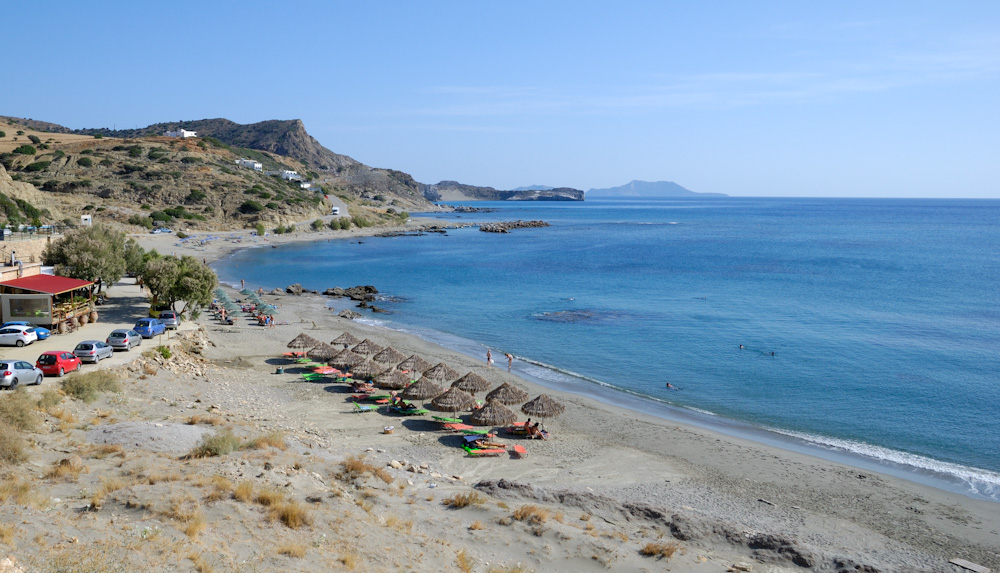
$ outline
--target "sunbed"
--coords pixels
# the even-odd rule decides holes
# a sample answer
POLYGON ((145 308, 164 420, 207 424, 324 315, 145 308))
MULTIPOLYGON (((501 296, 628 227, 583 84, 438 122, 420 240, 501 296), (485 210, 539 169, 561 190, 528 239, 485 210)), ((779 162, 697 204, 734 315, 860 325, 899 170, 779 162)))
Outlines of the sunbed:
POLYGON ((362 413, 374 411, 378 408, 369 405, 362 405, 357 402, 354 402, 354 411, 357 413, 362 413))
POLYGON ((466 445, 463 448, 469 456, 475 457, 486 456, 490 456, 494 457, 506 453, 506 449, 500 448, 478 449, 470 447, 466 445))
POLYGON ((461 424, 462 420, 457 418, 453 418, 437 416, 432 416, 432 419, 443 424, 461 424))
POLYGON ((526 457, 527 453, 526 448, 522 445, 518 444, 512 446, 509 450, 511 457, 516 458, 522 458, 526 457))
POLYGON ((401 415, 411 416, 416 415, 424 415, 429 413, 429 410, 420 408, 404 408, 399 406, 393 405, 389 405, 387 408, 389 412, 401 415))

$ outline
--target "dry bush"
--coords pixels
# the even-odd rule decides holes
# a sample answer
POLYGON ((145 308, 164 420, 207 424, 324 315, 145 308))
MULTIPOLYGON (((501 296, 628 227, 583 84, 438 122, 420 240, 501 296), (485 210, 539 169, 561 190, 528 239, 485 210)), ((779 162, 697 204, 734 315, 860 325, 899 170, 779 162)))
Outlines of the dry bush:
POLYGON ((640 554, 651 557, 664 558, 669 558, 673 556, 680 547, 674 542, 650 542, 640 549, 640 554))
POLYGON ((0 398, 0 420, 4 420, 9 426, 18 431, 35 431, 38 426, 38 419, 35 409, 36 403, 31 397, 28 391, 23 386, 19 386, 15 391, 0 398))
POLYGON ((272 447, 281 450, 287 449, 284 432, 276 431, 272 431, 249 440, 244 447, 246 449, 262 449, 268 447, 272 447))
POLYGON ((232 481, 222 476, 212 476, 210 484, 213 486, 213 489, 206 498, 207 502, 217 501, 229 498, 233 493, 236 486, 232 481))
POLYGON ((357 554, 353 553, 347 553, 340 556, 339 560, 346 568, 350 570, 354 570, 357 566, 358 558, 357 554))
POLYGON ((242 443, 240 439, 233 434, 231 430, 224 429, 211 435, 204 436, 199 445, 188 455, 191 457, 200 458, 226 455, 234 451, 241 449, 242 443))
POLYGON ((313 521, 311 516, 305 506, 295 501, 284 501, 270 507, 270 518, 280 520, 283 524, 292 529, 297 529, 304 526, 312 525, 313 521))
POLYGON ((150 485, 154 485, 163 482, 168 482, 179 481, 183 479, 180 473, 176 472, 166 472, 156 471, 158 472, 153 472, 146 476, 145 481, 150 485))
POLYGON ((214 573, 214 569, 203 554, 195 554, 191 553, 187 557, 192 562, 196 571, 200 573, 214 573))
POLYGON ((0 542, 8 546, 13 547, 14 534, 16 530, 12 524, 0 524, 0 542))
POLYGON ((93 403, 101 392, 120 392, 119 380, 116 374, 109 370, 97 370, 64 378, 60 383, 63 392, 69 396, 87 403, 93 403))
POLYGON ((410 533, 413 526, 412 520, 405 520, 395 515, 391 515, 384 518, 385 525, 390 528, 392 528, 404 533, 410 533))
POLYGON ((185 522, 184 532, 187 537, 194 539, 207 528, 207 522, 203 513, 200 511, 185 522))
POLYGON ((338 478, 345 481, 351 481, 369 474, 376 476, 384 482, 388 484, 393 482, 392 476, 382 467, 368 462, 364 456, 350 455, 341 462, 341 472, 337 474, 338 478))
POLYGON ((486 527, 482 522, 477 520, 477 521, 472 522, 469 527, 470 530, 482 530, 486 527))
POLYGON ((129 556, 127 548, 123 545, 114 541, 97 541, 87 544, 60 544, 52 547, 50 551, 44 553, 44 566, 32 570, 43 571, 74 572, 115 573, 128 571, 129 556))
POLYGON ((157 374, 158 370, 156 366, 148 362, 143 362, 143 370, 146 375, 152 376, 157 374))
POLYGON ((200 424, 217 426, 222 425, 226 422, 221 417, 217 416, 196 414, 188 419, 186 423, 190 425, 195 425, 200 424))
POLYGON ((623 532, 615 530, 602 533, 604 537, 617 539, 624 543, 629 541, 629 536, 623 532))
POLYGON ((27 460, 28 456, 26 450, 27 445, 24 439, 18 434, 16 430, 1 420, 0 421, 0 466, 19 464, 27 460))
POLYGON ((77 420, 75 415, 67 409, 55 407, 51 407, 45 411, 47 413, 65 424, 71 424, 76 422, 77 420))
POLYGON ((130 486, 132 484, 118 477, 112 477, 106 478, 102 477, 100 480, 100 486, 91 498, 91 506, 97 508, 101 506, 106 496, 113 492, 130 486))
POLYGON ((486 497, 476 491, 472 491, 465 493, 457 493, 449 498, 442 500, 442 504, 455 509, 464 508, 472 505, 481 506, 487 501, 486 497))
POLYGON ((37 402, 36 407, 38 409, 44 411, 56 406, 61 403, 63 397, 57 389, 53 388, 46 388, 41 394, 37 402))
POLYGON ((284 493, 274 488, 265 487, 265 488, 260 489, 254 498, 254 501, 262 506, 269 507, 279 504, 285 499, 284 493))
POLYGON ((466 549, 463 548, 457 553, 456 558, 459 570, 465 573, 470 573, 475 570, 476 560, 467 553, 466 549))
POLYGON ((116 455, 120 457, 125 457, 125 454, 123 446, 119 444, 93 444, 81 451, 81 454, 91 458, 102 459, 110 455, 116 455))
POLYGON ((305 556, 307 549, 305 545, 294 543, 285 543, 278 547, 277 552, 278 554, 296 558, 301 558, 305 556))
POLYGON ((519 507, 513 514, 513 518, 519 521, 526 521, 532 525, 538 525, 547 521, 550 513, 546 510, 534 505, 529 504, 519 507))
POLYGON ((240 481, 235 487, 233 491, 233 497, 238 501, 243 502, 247 502, 253 499, 253 490, 254 488, 252 482, 246 481, 240 481))

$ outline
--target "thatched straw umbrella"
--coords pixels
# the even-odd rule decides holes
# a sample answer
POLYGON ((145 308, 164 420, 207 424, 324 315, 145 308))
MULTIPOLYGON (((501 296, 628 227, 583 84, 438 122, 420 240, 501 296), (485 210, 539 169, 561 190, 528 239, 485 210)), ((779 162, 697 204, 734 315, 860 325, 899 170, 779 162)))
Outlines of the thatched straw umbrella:
POLYGON ((461 389, 472 394, 483 392, 490 388, 490 382, 479 374, 473 372, 469 372, 452 384, 452 387, 461 389))
POLYGON ((423 372, 423 376, 438 381, 445 381, 454 380, 459 377, 459 373, 443 362, 438 364, 423 372))
POLYGON ((335 367, 343 369, 347 369, 366 361, 366 358, 355 353, 349 350, 344 350, 329 360, 328 364, 335 367))
POLYGON ((477 403, 473 396, 458 388, 452 387, 432 400, 431 404, 435 409, 450 412, 469 410, 477 403))
POLYGON ((290 341, 287 345, 288 348, 312 348, 321 344, 320 341, 304 333, 300 333, 299 335, 290 341))
POLYGON ((375 354, 372 359, 377 362, 388 364, 392 363, 393 364, 398 363, 404 359, 406 356, 389 345, 381 351, 375 354))
POLYGON ((306 354, 307 357, 312 359, 325 361, 330 359, 337 355, 339 351, 335 347, 325 343, 317 343, 317 345, 311 349, 306 354))
POLYGON ((427 379, 422 379, 417 382, 412 384, 405 388, 401 394, 403 398, 409 399, 422 400, 432 399, 444 393, 444 388, 427 379))
POLYGON ((331 341, 330 344, 335 345, 343 345, 345 349, 349 346, 355 345, 361 342, 358 338, 347 332, 345 332, 336 338, 331 341))
POLYGON ((415 354, 396 365, 401 370, 405 370, 413 372, 423 372, 431 368, 431 364, 422 358, 415 354))
POLYGON ((528 399, 529 393, 508 382, 504 383, 486 395, 486 400, 491 401, 495 400, 504 404, 513 404, 521 402, 528 399))
POLYGON ((562 413, 566 409, 563 405, 546 395, 543 394, 524 404, 521 408, 522 412, 527 415, 542 418, 554 417, 562 413))
POLYGON ((408 375, 397 369, 390 369, 376 376, 374 382, 378 387, 389 389, 402 389, 409 385, 411 379, 408 375))
POLYGON ((488 426, 500 426, 510 424, 517 419, 516 413, 512 411, 497 400, 488 400, 484 406, 473 412, 470 418, 471 423, 475 425, 488 426))
POLYGON ((369 360, 365 360, 365 361, 350 368, 350 376, 355 379, 370 380, 382 372, 384 368, 375 364, 369 360))
POLYGON ((353 351, 358 354, 368 356, 379 353, 383 348, 369 339, 367 338, 360 343, 353 347, 353 351))

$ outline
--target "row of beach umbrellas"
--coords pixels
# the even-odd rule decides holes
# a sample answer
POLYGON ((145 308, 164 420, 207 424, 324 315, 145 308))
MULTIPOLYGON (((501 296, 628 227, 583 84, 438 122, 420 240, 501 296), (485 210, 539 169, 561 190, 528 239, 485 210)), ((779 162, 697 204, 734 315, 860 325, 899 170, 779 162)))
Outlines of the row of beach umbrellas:
MULTIPOLYGON (((368 339, 361 340, 346 331, 329 343, 325 343, 305 333, 300 334, 286 345, 294 349, 309 349, 305 355, 315 360, 325 360, 332 366, 350 370, 352 378, 371 380, 378 386, 389 389, 401 389, 403 398, 422 401, 430 400, 433 407, 439 410, 455 412, 473 409, 477 402, 473 394, 485 391, 492 385, 487 379, 472 371, 463 376, 445 363, 432 364, 415 354, 408 357, 391 347, 383 347, 368 339), (438 383, 453 380, 450 388, 444 388, 438 383), (414 372, 421 372, 422 376, 411 384, 414 372), (375 363, 390 364, 396 363, 395 367, 380 366, 375 363)), ((506 406, 527 400, 529 394, 511 383, 505 382, 486 395, 486 403, 471 415, 472 422, 481 425, 501 425, 513 422, 518 416, 506 406)), ((521 410, 527 415, 542 418, 557 416, 564 411, 564 405, 543 394, 522 405, 521 410)))

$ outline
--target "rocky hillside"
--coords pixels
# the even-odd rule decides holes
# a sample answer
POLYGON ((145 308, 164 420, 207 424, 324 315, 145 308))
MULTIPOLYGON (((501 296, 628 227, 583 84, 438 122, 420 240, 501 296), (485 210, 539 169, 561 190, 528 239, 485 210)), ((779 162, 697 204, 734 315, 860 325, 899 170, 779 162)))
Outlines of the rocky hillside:
POLYGON ((181 139, 135 134, 125 138, 71 131, 52 124, 0 118, 0 162, 6 174, 0 176, 4 199, 0 207, 7 218, 0 223, 77 223, 79 215, 90 212, 98 218, 147 227, 158 221, 184 228, 214 230, 290 224, 330 213, 323 193, 336 194, 349 205, 350 213, 375 224, 379 219, 396 220, 398 213, 429 206, 411 177, 389 170, 372 170, 349 158, 328 152, 305 133, 300 122, 284 122, 285 138, 275 129, 263 129, 272 139, 240 140, 238 129, 225 136, 235 141, 286 150, 304 142, 328 153, 312 150, 330 161, 331 171, 322 171, 292 157, 231 144, 214 137, 181 139), (238 158, 250 158, 261 162, 266 170, 295 170, 315 183, 311 189, 300 189, 299 184, 236 166, 238 158), (29 126, 51 129, 43 132, 29 126))
POLYGON ((453 181, 442 181, 434 185, 424 185, 422 189, 423 195, 431 201, 473 201, 480 200, 503 201, 584 201, 584 191, 568 188, 559 188, 512 190, 498 190, 491 187, 483 187, 463 184, 453 181))

